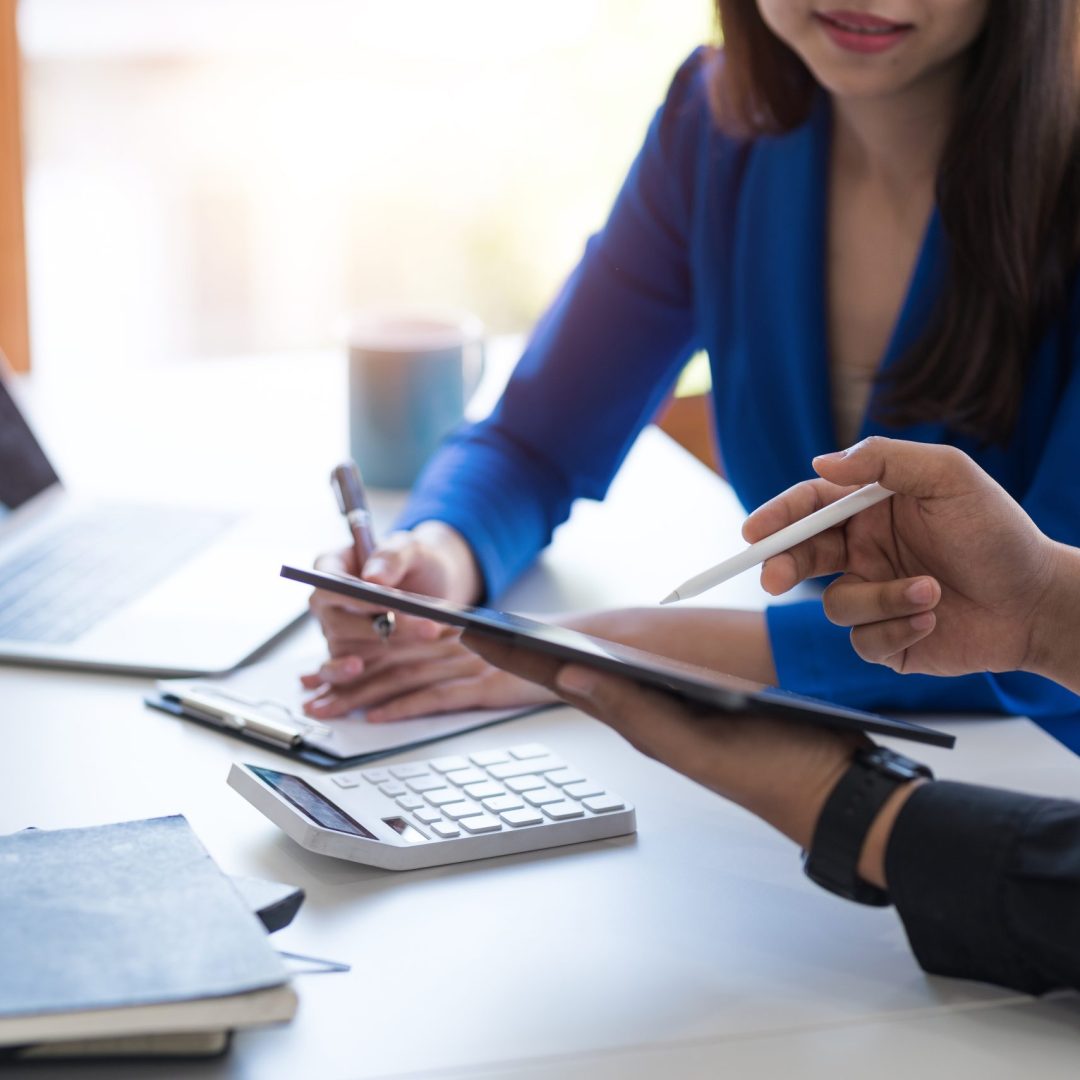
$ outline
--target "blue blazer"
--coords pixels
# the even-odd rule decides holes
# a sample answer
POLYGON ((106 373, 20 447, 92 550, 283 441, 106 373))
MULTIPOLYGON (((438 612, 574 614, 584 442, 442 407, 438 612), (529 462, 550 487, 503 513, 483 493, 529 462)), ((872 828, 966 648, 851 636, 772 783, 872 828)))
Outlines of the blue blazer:
MULTIPOLYGON (((806 124, 786 135, 740 140, 719 132, 708 110, 704 51, 699 49, 680 68, 602 231, 589 240, 582 259, 534 332, 501 401, 489 419, 456 432, 426 469, 400 522, 405 528, 429 517, 446 521, 467 537, 481 566, 489 595, 497 595, 543 549, 577 497, 600 499, 641 428, 653 417, 690 354, 703 347, 710 358, 719 447, 728 477, 744 506, 751 509, 809 475, 811 457, 837 448, 830 401, 826 331, 825 232, 830 111, 824 96, 806 124)), ((1049 536, 1080 546, 1080 285, 1076 281, 1071 300, 1035 351, 1015 433, 1006 446, 985 447, 938 424, 893 429, 866 417, 860 438, 874 433, 961 447, 1014 496, 1049 536)), ((816 599, 768 607, 768 630, 781 686, 861 708, 1009 712, 1051 719, 1080 712, 1076 697, 1048 681, 1025 673, 982 674, 950 679, 900 675, 858 659, 844 630, 830 625, 816 599)), ((948 244, 934 214, 882 364, 886 369, 919 337, 940 291, 948 244)))

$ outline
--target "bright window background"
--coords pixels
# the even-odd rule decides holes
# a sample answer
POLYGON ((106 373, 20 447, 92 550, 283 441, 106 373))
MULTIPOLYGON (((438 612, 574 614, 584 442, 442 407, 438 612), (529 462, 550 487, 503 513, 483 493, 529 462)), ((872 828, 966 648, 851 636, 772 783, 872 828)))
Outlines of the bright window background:
POLYGON ((20 0, 20 32, 24 56, 28 237, 34 359, 44 369, 91 363, 119 368, 171 360, 318 347, 333 343, 344 313, 364 305, 408 300, 462 305, 479 313, 494 331, 523 330, 536 318, 604 216, 675 68, 694 45, 713 36, 708 0, 390 0, 20 0))

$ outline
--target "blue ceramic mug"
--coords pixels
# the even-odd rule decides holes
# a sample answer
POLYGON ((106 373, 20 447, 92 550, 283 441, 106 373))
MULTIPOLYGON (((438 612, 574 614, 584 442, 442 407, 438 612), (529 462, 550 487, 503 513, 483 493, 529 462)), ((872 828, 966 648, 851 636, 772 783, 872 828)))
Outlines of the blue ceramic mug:
POLYGON ((484 327, 477 317, 461 312, 415 308, 363 313, 352 321, 349 333, 348 366, 348 394, 350 450, 367 484, 378 487, 409 488, 443 439, 463 420, 465 407, 483 371, 484 327))

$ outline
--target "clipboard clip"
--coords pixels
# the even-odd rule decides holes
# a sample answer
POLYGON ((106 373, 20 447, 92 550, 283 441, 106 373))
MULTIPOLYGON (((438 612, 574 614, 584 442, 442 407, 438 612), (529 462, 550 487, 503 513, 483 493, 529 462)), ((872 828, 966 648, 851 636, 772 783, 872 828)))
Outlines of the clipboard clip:
POLYGON ((173 701, 197 718, 261 739, 276 746, 296 749, 304 745, 310 729, 321 725, 303 725, 266 715, 253 706, 218 694, 191 688, 181 691, 171 690, 162 696, 173 701))

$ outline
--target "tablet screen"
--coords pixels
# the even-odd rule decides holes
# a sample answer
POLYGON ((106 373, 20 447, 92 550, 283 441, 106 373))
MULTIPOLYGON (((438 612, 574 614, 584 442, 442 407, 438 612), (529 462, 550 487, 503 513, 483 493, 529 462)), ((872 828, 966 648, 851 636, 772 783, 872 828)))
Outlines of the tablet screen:
POLYGON ((676 660, 519 615, 480 607, 463 605, 368 583, 359 579, 283 565, 280 572, 283 577, 397 611, 494 636, 547 655, 616 673, 632 680, 669 691, 682 698, 728 712, 758 712, 819 725, 881 734, 952 748, 956 737, 904 720, 850 709, 676 660))

